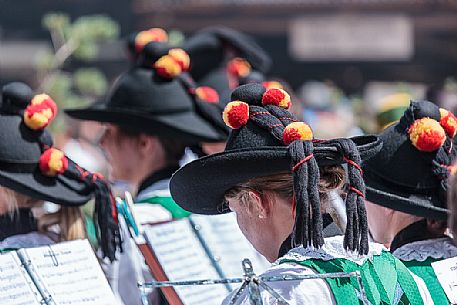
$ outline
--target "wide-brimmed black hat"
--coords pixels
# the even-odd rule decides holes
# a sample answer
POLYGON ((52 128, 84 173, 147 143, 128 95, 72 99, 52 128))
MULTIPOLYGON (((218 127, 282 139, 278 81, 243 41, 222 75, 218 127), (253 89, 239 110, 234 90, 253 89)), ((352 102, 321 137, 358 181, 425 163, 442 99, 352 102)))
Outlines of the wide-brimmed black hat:
POLYGON ((446 193, 447 189, 447 181, 453 161, 457 152, 453 140, 457 126, 457 121, 453 114, 427 101, 412 102, 404 113, 399 122, 386 129, 379 135, 383 142, 383 147, 380 153, 364 164, 363 168, 367 191, 367 199, 373 203, 410 214, 435 219, 447 219, 446 193))
POLYGON ((170 48, 167 44, 158 42, 151 42, 143 47, 141 55, 137 60, 134 67, 120 76, 114 84, 105 100, 95 103, 90 107, 79 109, 70 109, 64 110, 68 115, 77 119, 89 120, 112 123, 142 132, 167 138, 176 138, 189 143, 217 141, 221 140, 219 133, 207 122, 195 112, 194 96, 188 92, 183 83, 182 75, 189 65, 189 59, 186 53, 180 49, 170 48))
MULTIPOLYGON (((285 91, 275 88, 267 90, 261 84, 249 84, 238 87, 232 94, 232 102, 228 104, 224 111, 224 121, 233 128, 224 152, 204 157, 189 163, 176 172, 171 179, 170 188, 174 200, 182 207, 191 212, 201 214, 215 214, 229 212, 222 209, 224 194, 230 189, 237 185, 253 178, 271 175, 290 170, 294 175, 301 175, 301 179, 294 180, 305 184, 308 176, 301 171, 319 172, 310 166, 334 165, 348 163, 351 186, 357 196, 363 196, 363 181, 360 177, 360 158, 367 159, 379 151, 381 143, 376 136, 365 136, 348 139, 338 139, 326 141, 312 140, 312 133, 308 125, 296 121, 286 109, 290 104, 289 97, 285 91)), ((302 191, 308 188, 302 185, 296 190, 297 202, 308 201, 302 191)), ((321 217, 319 213, 314 216, 316 222, 321 217)), ((354 209, 347 209, 353 214, 354 209)), ((355 205, 356 196, 352 203, 355 205)))
POLYGON ((0 185, 35 199, 49 201, 63 206, 76 207, 86 203, 94 196, 96 200, 96 220, 100 235, 100 244, 104 254, 113 260, 116 247, 120 243, 117 221, 117 213, 108 184, 101 176, 87 171, 69 159, 60 151, 54 148, 52 138, 45 128, 57 114, 57 107, 50 97, 44 94, 33 95, 31 90, 27 85, 20 83, 11 83, 2 87, 2 97, 0 105, 0 185))
POLYGON ((250 37, 238 31, 224 27, 216 26, 206 28, 196 33, 184 42, 183 47, 189 55, 192 61, 190 72, 192 76, 200 85, 212 87, 218 92, 221 97, 221 101, 229 102, 228 99, 232 90, 240 84, 239 79, 245 77, 251 69, 264 73, 268 71, 271 65, 271 59, 267 53, 250 37))

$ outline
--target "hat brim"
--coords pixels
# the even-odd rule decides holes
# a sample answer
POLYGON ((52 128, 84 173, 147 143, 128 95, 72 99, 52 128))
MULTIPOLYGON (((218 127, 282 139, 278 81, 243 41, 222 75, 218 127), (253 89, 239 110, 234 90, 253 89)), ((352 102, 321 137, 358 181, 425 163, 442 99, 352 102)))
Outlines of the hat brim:
POLYGON ((35 199, 47 201, 66 206, 80 206, 88 202, 92 196, 87 187, 83 182, 69 179, 61 175, 54 177, 49 177, 45 176, 37 169, 31 172, 11 172, 0 170, 0 185, 35 199))
POLYGON ((122 126, 127 126, 132 129, 152 135, 173 138, 177 138, 189 143, 204 142, 211 142, 224 140, 222 136, 211 127, 208 123, 198 116, 190 111, 159 114, 149 114, 142 112, 125 109, 115 108, 109 108, 97 102, 97 105, 81 109, 66 109, 65 113, 71 117, 77 119, 95 121, 105 123, 110 123, 122 126))
POLYGON ((405 213, 427 218, 441 220, 446 220, 448 216, 448 210, 444 208, 440 208, 441 201, 437 195, 431 195, 417 194, 396 190, 388 186, 380 180, 368 174, 366 170, 364 178, 366 185, 366 199, 372 203, 405 213))
MULTIPOLYGON (((170 183, 170 189, 173 199, 184 209, 193 213, 210 215, 228 212, 223 209, 223 199, 226 191, 238 184, 257 177, 267 176, 284 171, 290 171, 291 162, 287 147, 283 146, 265 147, 236 149, 219 153, 201 158, 189 163, 176 172, 173 176, 170 183)), ((363 136, 352 138, 358 147, 362 160, 370 158, 381 149, 382 144, 377 136, 363 136)), ((344 163, 341 155, 335 147, 328 147, 320 146, 313 149, 314 156, 320 165, 335 165, 344 163)))

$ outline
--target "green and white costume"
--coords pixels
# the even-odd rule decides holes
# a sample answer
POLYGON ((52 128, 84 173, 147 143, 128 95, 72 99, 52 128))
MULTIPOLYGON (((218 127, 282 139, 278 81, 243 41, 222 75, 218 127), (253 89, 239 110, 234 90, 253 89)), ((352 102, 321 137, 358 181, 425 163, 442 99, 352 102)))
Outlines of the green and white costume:
MULTIPOLYGON (((264 276, 299 275, 321 273, 361 271, 365 291, 370 304, 434 304, 427 290, 423 281, 408 271, 402 263, 396 259, 380 244, 371 243, 369 255, 362 256, 352 253, 347 253, 343 248, 343 236, 336 236, 330 238, 326 238, 324 246, 320 249, 306 248, 300 247, 290 250, 287 254, 276 261, 273 267, 263 274, 264 276)), ((311 279, 298 281, 276 282, 267 283, 291 304, 298 304, 302 305, 313 304, 325 305, 330 304, 346 305, 361 304, 361 297, 358 284, 356 279, 311 279)), ((276 300, 266 291, 261 290, 262 298, 265 304, 277 304, 276 300)), ((249 299, 245 293, 236 304, 249 304, 249 299)), ((230 295, 223 304, 229 304, 230 295)))
POLYGON ((396 249, 393 253, 393 255, 403 262, 410 271, 419 277, 423 279, 433 299, 435 305, 448 305, 450 303, 442 287, 439 282, 431 265, 433 262, 457 256, 457 248, 449 237, 443 237, 445 238, 432 239, 408 243, 396 249))

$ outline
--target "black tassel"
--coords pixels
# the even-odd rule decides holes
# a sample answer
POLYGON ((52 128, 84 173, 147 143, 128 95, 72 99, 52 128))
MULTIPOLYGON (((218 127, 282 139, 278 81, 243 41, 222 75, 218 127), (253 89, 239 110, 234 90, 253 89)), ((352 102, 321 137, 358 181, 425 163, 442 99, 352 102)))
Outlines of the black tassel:
POLYGON ((114 199, 108 184, 101 175, 87 171, 68 158, 69 164, 68 169, 62 174, 71 179, 83 181, 94 195, 95 201, 94 220, 97 228, 96 232, 98 241, 104 257, 108 257, 110 261, 114 261, 116 259, 115 254, 118 247, 122 252, 122 243, 119 224, 118 225, 117 211, 114 199))

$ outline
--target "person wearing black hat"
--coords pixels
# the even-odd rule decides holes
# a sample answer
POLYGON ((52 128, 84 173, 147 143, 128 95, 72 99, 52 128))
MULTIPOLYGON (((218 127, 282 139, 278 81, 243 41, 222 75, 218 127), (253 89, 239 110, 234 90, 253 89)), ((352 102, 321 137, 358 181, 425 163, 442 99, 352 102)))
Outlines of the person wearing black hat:
POLYGON ((120 234, 117 219, 117 211, 109 186, 101 175, 87 171, 74 162, 53 146, 51 135, 45 129, 57 113, 57 107, 53 100, 46 94, 33 95, 31 89, 23 83, 11 83, 2 87, 2 97, 0 105, 0 182, 0 248, 16 248, 40 246, 66 240, 85 238, 84 223, 79 207, 95 196, 95 219, 99 244, 103 255, 113 262, 116 258, 114 253, 120 245, 120 234), (42 205, 43 201, 49 201, 62 206, 57 213, 42 215, 36 218, 32 212, 32 208, 42 205), (56 224, 60 230, 58 234, 53 233, 50 227, 56 224))
POLYGON ((123 180, 130 183, 137 194, 136 202, 159 203, 171 212, 174 218, 186 217, 188 213, 179 208, 168 196, 162 196, 168 189, 168 180, 178 168, 186 146, 201 142, 216 142, 222 139, 218 131, 197 113, 195 102, 196 96, 188 91, 183 74, 190 67, 189 57, 182 49, 170 48, 164 41, 166 33, 159 29, 153 29, 138 33, 129 45, 137 52, 132 55, 135 59, 136 65, 118 78, 105 100, 83 109, 67 109, 66 113, 74 118, 101 122, 105 124, 105 131, 99 143, 105 151, 112 168, 111 177, 115 180, 123 180))
POLYGON ((424 280, 436 304, 450 304, 439 282, 431 265, 432 262, 450 257, 457 256, 457 248, 446 234, 448 211, 446 203, 448 178, 452 170, 457 151, 454 140, 457 129, 457 120, 453 114, 427 101, 413 101, 398 122, 384 130, 379 136, 383 141, 383 147, 379 154, 365 163, 363 167, 367 190, 367 208, 370 231, 374 240, 390 247, 390 251, 412 271, 424 280))
MULTIPOLYGON (((195 89, 186 73, 190 65, 189 57, 182 49, 170 47, 167 43, 167 33, 161 29, 156 28, 133 34, 128 41, 130 56, 134 63, 133 67, 119 77, 110 90, 105 100, 83 109, 67 109, 66 113, 74 118, 102 122, 106 129, 100 140, 100 144, 106 154, 111 167, 111 179, 128 181, 136 194, 135 201, 136 207, 153 208, 149 222, 169 220, 170 216, 175 219, 186 217, 191 214, 180 207, 172 200, 169 191, 169 180, 174 171, 178 169, 187 147, 202 142, 219 142, 226 138, 218 130, 203 118, 196 108, 199 97, 206 94, 206 98, 211 99, 209 90, 190 90, 195 89), (159 212, 157 207, 163 207, 159 212)), ((151 280, 151 276, 143 258, 132 240, 125 236, 129 241, 125 243, 125 250, 116 266, 112 266, 110 282, 125 304, 141 304, 140 292, 136 286, 137 281, 151 280)), ((157 301, 155 292, 150 297, 152 303, 157 301)))
MULTIPOLYGON (((267 90, 260 84, 251 84, 237 87, 232 94, 232 100, 223 111, 224 121, 233 129, 224 152, 204 157, 187 164, 173 175, 170 185, 171 194, 177 203, 190 212, 201 214, 216 214, 234 211, 241 231, 259 252, 276 265, 268 270, 265 275, 307 274, 346 271, 361 271, 368 299, 373 304, 394 304, 399 300, 406 304, 432 304, 421 280, 415 285, 416 278, 397 260, 380 245, 368 242, 364 197, 365 189, 360 166, 361 160, 367 159, 380 150, 380 142, 376 136, 367 136, 348 139, 321 140, 313 139, 312 132, 308 125, 298 121, 286 110, 290 105, 290 96, 283 90, 275 88, 267 90), (322 214, 325 210, 325 198, 329 190, 341 187, 346 174, 348 184, 346 200, 348 222, 344 237, 340 236, 324 239, 322 214), (293 248, 283 256, 279 254, 283 247, 293 248), (342 168, 344 163, 347 167, 347 172, 342 168)), ((311 280, 277 283, 269 283, 285 300, 294 304, 360 304, 357 282, 338 279, 326 279, 327 283, 323 280, 311 280)), ((262 299, 270 305, 274 302, 266 291, 261 291, 262 299)), ((244 294, 236 304, 249 304, 249 298, 244 294)))

